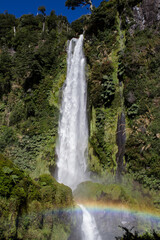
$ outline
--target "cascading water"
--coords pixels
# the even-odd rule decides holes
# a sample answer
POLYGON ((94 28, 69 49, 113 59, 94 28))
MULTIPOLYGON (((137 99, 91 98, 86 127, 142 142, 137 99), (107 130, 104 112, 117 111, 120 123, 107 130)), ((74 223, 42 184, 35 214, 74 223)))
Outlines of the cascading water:
POLYGON ((56 150, 58 158, 57 167, 58 165, 58 182, 63 183, 67 185, 73 189, 75 189, 78 184, 86 179, 86 156, 87 151, 88 131, 86 107, 87 90, 85 76, 85 60, 83 52, 83 36, 82 34, 78 40, 74 38, 70 41, 68 50, 67 69, 67 76, 65 84, 63 91, 63 97, 62 104, 60 112, 61 115, 59 125, 59 141, 56 150))
POLYGON ((101 238, 99 234, 99 231, 98 231, 94 217, 90 214, 84 206, 79 204, 80 207, 83 213, 82 231, 83 240, 101 240, 101 238))
MULTIPOLYGON (((87 101, 87 89, 85 75, 85 58, 83 52, 83 35, 81 35, 78 40, 74 38, 70 41, 68 49, 67 70, 67 74, 66 81, 64 85, 62 103, 60 112, 59 131, 58 129, 59 136, 59 140, 57 144, 56 151, 58 158, 57 165, 58 169, 57 174, 57 178, 58 182, 63 183, 69 186, 74 190, 78 184, 84 181, 88 178, 86 171, 86 160, 88 140, 87 107, 86 109, 87 101)), ((96 225, 94 218, 91 215, 85 208, 85 207, 81 205, 81 209, 83 214, 82 230, 83 236, 83 240, 101 240, 96 225)))

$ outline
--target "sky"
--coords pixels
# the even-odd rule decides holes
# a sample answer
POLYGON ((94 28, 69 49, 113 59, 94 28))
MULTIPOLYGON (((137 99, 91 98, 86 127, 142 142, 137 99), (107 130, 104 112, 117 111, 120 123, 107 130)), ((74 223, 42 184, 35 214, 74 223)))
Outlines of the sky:
MULTIPOLYGON (((45 6, 46 8, 46 14, 49 15, 52 10, 55 10, 56 14, 66 16, 69 22, 71 22, 79 18, 81 15, 89 13, 89 9, 88 11, 86 7, 83 7, 85 8, 79 7, 74 10, 71 10, 66 7, 65 6, 65 0, 0 0, 0 13, 3 13, 7 10, 9 14, 13 14, 14 15, 18 18, 24 14, 32 14, 36 15, 37 14, 37 10, 39 6, 45 6)), ((93 0, 93 3, 96 7, 99 6, 99 5, 102 0, 93 0)))

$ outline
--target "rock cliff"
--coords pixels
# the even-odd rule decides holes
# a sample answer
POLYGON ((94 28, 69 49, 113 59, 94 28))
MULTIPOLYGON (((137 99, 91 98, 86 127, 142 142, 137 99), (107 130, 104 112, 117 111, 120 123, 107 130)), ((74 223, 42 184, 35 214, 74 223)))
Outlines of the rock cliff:
POLYGON ((147 26, 151 26, 155 24, 159 23, 160 19, 160 0, 143 0, 140 4, 133 7, 133 18, 135 23, 131 26, 132 30, 137 28, 138 27, 142 30, 147 26))

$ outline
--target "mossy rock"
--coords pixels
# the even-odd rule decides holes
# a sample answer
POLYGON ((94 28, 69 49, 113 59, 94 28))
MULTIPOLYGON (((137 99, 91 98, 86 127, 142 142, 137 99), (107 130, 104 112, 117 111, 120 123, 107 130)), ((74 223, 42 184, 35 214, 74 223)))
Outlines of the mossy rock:
POLYGON ((115 206, 120 205, 122 205, 128 208, 132 209, 136 209, 142 211, 142 209, 148 209, 155 210, 154 203, 153 205, 154 198, 149 192, 148 190, 144 191, 142 187, 133 183, 132 184, 128 182, 128 185, 122 184, 104 184, 96 183, 89 181, 79 184, 78 186, 74 193, 75 200, 78 202, 90 203, 94 202, 96 204, 115 205, 115 206))
POLYGON ((35 181, 30 178, 26 173, 20 170, 10 161, 1 155, 0 156, 0 188, 1 192, 0 205, 0 239, 45 239, 53 233, 55 229, 60 228, 63 234, 63 239, 67 239, 69 235, 71 226, 72 225, 71 220, 70 214, 62 210, 65 208, 73 208, 74 204, 71 188, 57 182, 51 175, 47 174, 42 175, 35 181), (61 209, 61 213, 59 217, 60 208, 61 209))
POLYGON ((84 182, 80 184, 76 190, 74 192, 75 199, 81 199, 85 201, 97 201, 116 202, 131 202, 132 200, 125 189, 122 186, 115 184, 106 185, 98 183, 94 183, 89 181, 88 182, 84 182))

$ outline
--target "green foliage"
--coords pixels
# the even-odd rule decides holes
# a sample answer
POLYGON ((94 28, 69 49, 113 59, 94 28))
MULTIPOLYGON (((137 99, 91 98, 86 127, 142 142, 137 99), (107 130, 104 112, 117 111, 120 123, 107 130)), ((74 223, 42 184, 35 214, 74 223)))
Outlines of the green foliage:
POLYGON ((36 54, 33 54, 33 48, 29 47, 23 47, 23 49, 21 49, 21 51, 16 54, 15 66, 16 72, 14 72, 14 76, 22 86, 23 86, 24 90, 28 90, 28 89, 33 87, 34 84, 38 84, 40 80, 42 77, 42 67, 41 67, 37 58, 36 54), (24 62, 24 58, 25 56, 25 60, 24 62))
POLYGON ((62 211, 63 215, 62 219, 53 209, 73 206, 73 201, 72 192, 70 188, 58 183, 52 176, 46 174, 39 177, 36 182, 31 179, 27 174, 20 170, 10 161, 0 155, 0 190, 1 194, 0 203, 0 212, 1 216, 0 221, 0 238, 6 239, 11 238, 13 239, 18 237, 18 239, 28 239, 33 237, 37 239, 43 239, 47 236, 51 234, 55 231, 54 227, 60 228, 63 234, 67 237, 63 239, 67 239, 70 232, 71 220, 70 216, 66 213, 62 211), (43 213, 47 210, 47 214, 43 213), (7 229, 11 229, 8 232, 7 229))
POLYGON ((83 33, 85 25, 87 20, 87 16, 86 15, 82 15, 80 18, 72 22, 71 25, 72 30, 77 34, 79 34, 79 35, 83 33))
POLYGON ((127 131, 126 155, 125 156, 127 163, 127 170, 133 174, 136 180, 140 181, 146 187, 158 189, 159 179, 159 168, 158 159, 160 146, 159 135, 159 120, 160 118, 158 109, 159 105, 159 82, 158 84, 159 74, 159 32, 151 28, 146 29, 142 31, 135 31, 133 37, 126 32, 126 37, 123 29, 125 26, 124 21, 127 16, 132 19, 132 13, 131 8, 142 1, 103 1, 98 8, 93 11, 92 15, 85 20, 84 24, 86 28, 85 37, 86 37, 85 48, 85 53, 89 66, 88 83, 88 87, 90 110, 94 108, 94 116, 90 112, 91 126, 91 132, 89 154, 89 167, 94 172, 101 172, 102 169, 111 165, 114 170, 116 162, 113 156, 117 154, 116 141, 116 121, 118 114, 126 108, 128 126, 127 131), (106 116, 104 113, 104 122, 101 118, 100 124, 96 124, 99 116, 99 111, 102 107, 106 107, 106 116), (124 91, 124 104, 123 101, 123 89, 124 91))
POLYGON ((66 0, 65 5, 67 7, 72 9, 73 10, 77 7, 81 6, 82 4, 82 6, 91 5, 91 1, 85 0, 66 0))
POLYGON ((105 116, 105 112, 100 109, 97 109, 96 114, 96 119, 95 126, 96 124, 96 129, 98 129, 99 130, 95 132, 90 139, 90 142, 92 145, 95 153, 98 157, 100 161, 101 166, 102 168, 106 168, 106 160, 108 155, 109 157, 110 153, 106 150, 108 150, 105 143, 104 138, 104 130, 105 116))
POLYGON ((4 150, 6 146, 13 144, 13 143, 16 139, 16 134, 13 128, 10 128, 6 126, 0 126, 0 133, 1 131, 0 138, 0 151, 3 152, 3 150, 4 150))
POLYGON ((19 197, 25 198, 26 196, 24 190, 19 186, 23 183, 21 181, 23 177, 23 172, 16 168, 13 164, 13 163, 4 158, 1 154, 0 156, 0 188, 1 196, 6 197, 11 197, 9 196, 17 197, 19 200, 19 197))
POLYGON ((12 40, 14 36, 14 34, 13 27, 17 25, 17 22, 15 16, 11 14, 7 14, 9 13, 7 12, 4 14, 0 14, 0 46, 2 46, 6 45, 10 47, 12 46, 12 40))
MULTIPOLYGON (((91 171, 96 172, 100 175, 105 175, 109 171, 115 172, 117 164, 116 160, 116 156, 118 149, 116 138, 117 132, 117 124, 118 116, 123 110, 123 85, 119 76, 123 74, 123 64, 121 64, 121 52, 123 52, 125 44, 125 33, 121 29, 121 22, 117 11, 116 2, 114 1, 110 2, 102 2, 100 6, 96 9, 88 20, 89 25, 86 31, 86 37, 85 52, 90 67, 89 71, 88 90, 91 109, 95 108, 94 125, 94 130, 93 130, 90 138, 89 167, 91 171), (96 26, 94 25, 94 21, 98 21, 102 20, 96 33, 96 26), (99 118, 99 112, 103 113, 103 119, 99 118), (94 27, 93 31, 90 32, 90 27, 94 27), (97 124, 98 120, 100 124, 97 124)), ((92 113, 91 115, 91 122, 92 120, 92 113)))
MULTIPOLYGON (((66 50, 65 46, 68 34, 69 24, 65 16, 56 16, 53 10, 49 16, 46 16, 46 31, 43 37, 41 33, 43 18, 42 14, 35 16, 32 14, 23 15, 20 19, 16 19, 15 31, 11 40, 11 46, 7 45, 7 35, 2 36, 6 39, 6 43, 0 51, 0 90, 1 102, 0 121, 1 125, 0 140, 0 150, 10 157, 22 169, 34 172, 35 176, 39 176, 42 171, 37 167, 38 163, 43 166, 44 172, 49 172, 49 168, 55 167, 55 155, 54 151, 55 147, 59 113, 58 107, 59 101, 59 89, 61 88, 65 78, 66 62, 66 50), (53 103, 50 98, 54 86, 56 86, 56 91, 55 102, 53 103), (57 85, 58 74, 64 76, 57 85)), ((10 16, 7 17, 3 15, 1 17, 7 19, 8 25, 10 16)))
POLYGON ((108 205, 111 204, 122 204, 127 207, 131 209, 140 209, 141 211, 147 207, 150 206, 150 208, 154 210, 153 197, 149 192, 149 190, 145 190, 139 185, 134 182, 130 182, 127 178, 125 183, 125 181, 120 184, 115 184, 112 178, 112 181, 103 181, 103 184, 98 183, 94 183, 90 181, 84 182, 78 185, 78 187, 74 192, 74 196, 77 201, 95 202, 97 201, 100 203, 108 205))
POLYGON ((41 176, 40 175, 39 182, 40 186, 41 184, 41 191, 43 200, 49 202, 47 201, 53 202, 53 200, 55 205, 62 207, 70 206, 72 202, 72 192, 70 188, 62 184, 57 183, 55 179, 52 176, 45 174, 41 176))
MULTIPOLYGON (((141 183, 145 187, 150 189, 154 189, 158 191, 160 190, 160 181, 158 176, 157 180, 154 176, 155 174, 155 170, 153 170, 153 174, 149 174, 149 173, 142 169, 141 171, 137 171, 137 168, 135 172, 130 172, 134 179, 141 183)), ((157 166, 158 167, 157 172, 157 176, 159 172, 159 167, 157 166)))
POLYGON ((128 108, 127 113, 129 117, 133 117, 138 114, 138 108, 137 104, 132 104, 130 108, 128 108))
POLYGON ((157 233, 154 231, 150 233, 147 232, 141 235, 136 232, 133 233, 132 229, 130 230, 124 227, 121 227, 125 232, 123 236, 124 237, 116 237, 116 240, 158 240, 160 237, 160 235, 157 231, 157 233))
MULTIPOLYGON (((86 34, 91 35, 95 34, 96 36, 100 33, 101 35, 105 30, 106 29, 115 30, 116 13, 117 13, 116 5, 112 4, 113 1, 105 2, 107 1, 102 1, 99 7, 94 9, 91 16, 88 21, 88 27, 86 33, 86 34)), ((108 39, 108 36, 107 37, 108 39)), ((113 39, 114 41, 114 38, 113 39)))
POLYGON ((8 94, 10 91, 11 87, 12 73, 12 69, 13 63, 11 55, 5 50, 0 54, 0 95, 2 98, 3 94, 8 94))
POLYGON ((159 62, 159 51, 157 51, 159 44, 159 33, 152 29, 146 29, 143 31, 136 31, 134 37, 128 36, 128 40, 125 52, 122 57, 122 61, 124 68, 123 76, 124 84, 124 91, 125 103, 132 133, 127 140, 126 149, 126 157, 129 171, 131 171, 135 178, 146 186, 146 187, 158 189, 159 181, 159 152, 160 147, 159 134, 160 131, 159 126, 159 113, 158 109, 159 103, 159 74, 160 70, 158 65, 154 62, 159 62), (156 52, 156 54, 152 54, 152 52, 156 52))
MULTIPOLYGON (((17 51, 20 52, 24 50, 28 47, 34 46, 35 47, 38 43, 38 33, 35 29, 38 24, 39 23, 35 21, 35 22, 32 26, 32 22, 27 22, 28 18, 28 14, 26 20, 26 17, 21 17, 20 21, 19 25, 20 24, 18 31, 17 31, 12 43, 15 50, 19 50, 17 51), (26 21, 26 22, 24 22, 24 18, 26 21), (23 49, 24 47, 25 49, 23 49)), ((24 60, 23 61, 24 63, 24 60)))
POLYGON ((29 31, 33 31, 37 30, 38 26, 39 22, 38 24, 38 19, 33 16, 35 15, 31 14, 26 14, 22 16, 19 21, 20 21, 19 26, 19 28, 23 28, 24 30, 24 28, 29 31))
POLYGON ((40 11, 44 16, 45 14, 46 9, 45 6, 40 6, 39 8, 38 6, 38 11, 40 11))
POLYGON ((51 31, 54 29, 56 29, 57 25, 57 17, 54 10, 52 10, 49 17, 48 15, 46 19, 47 22, 48 30, 51 31))
POLYGON ((104 83, 102 83, 103 89, 103 94, 102 92, 101 96, 104 102, 105 107, 106 106, 111 102, 114 97, 115 91, 115 83, 114 85, 113 81, 111 77, 110 78, 106 75, 104 75, 103 78, 104 83))
MULTIPOLYGON (((45 164, 45 172, 51 165, 55 167, 55 153, 54 153, 58 123, 59 112, 58 107, 59 98, 58 96, 59 90, 61 87, 65 78, 65 74, 62 79, 51 76, 46 76, 45 79, 42 79, 39 84, 31 88, 24 93, 18 89, 14 89, 14 94, 10 95, 10 106, 8 103, 8 107, 10 107, 9 124, 16 128, 15 131, 20 134, 18 139, 14 142, 11 136, 8 141, 11 141, 11 145, 7 141, 7 133, 2 131, 0 135, 1 147, 3 152, 7 146, 11 157, 16 164, 22 169, 27 169, 34 172, 38 161, 38 163, 43 162, 43 170, 45 164), (56 103, 51 103, 50 97, 52 90, 53 85, 56 86, 57 91, 54 90, 56 94, 56 103), (14 103, 13 102, 12 98, 15 98, 14 103), (58 80, 60 83, 56 84, 58 80)), ((65 67, 65 63, 59 65, 59 75, 59 76, 63 75, 60 72, 64 72, 65 67)), ((39 167, 36 172, 39 176, 39 167)), ((12 132, 13 137, 16 136, 12 132)), ((9 130, 14 128, 8 128, 9 130)))
POLYGON ((14 109, 13 107, 9 120, 10 120, 10 126, 16 124, 21 121, 21 120, 26 118, 26 113, 24 103, 22 101, 18 101, 20 102, 15 103, 14 109))
POLYGON ((128 8, 132 8, 142 2, 142 0, 117 0, 113 2, 117 3, 117 8, 120 13, 121 13, 127 9, 128 12, 128 8))
POLYGON ((104 105, 105 106, 109 105, 112 101, 114 97, 115 90, 115 86, 113 82, 113 80, 111 74, 113 70, 111 63, 111 62, 107 61, 109 62, 101 63, 101 64, 96 62, 93 66, 92 69, 91 77, 90 77, 88 86, 89 90, 90 98, 90 104, 93 104, 94 107, 100 107, 104 105), (104 75, 107 74, 109 75, 104 75))

